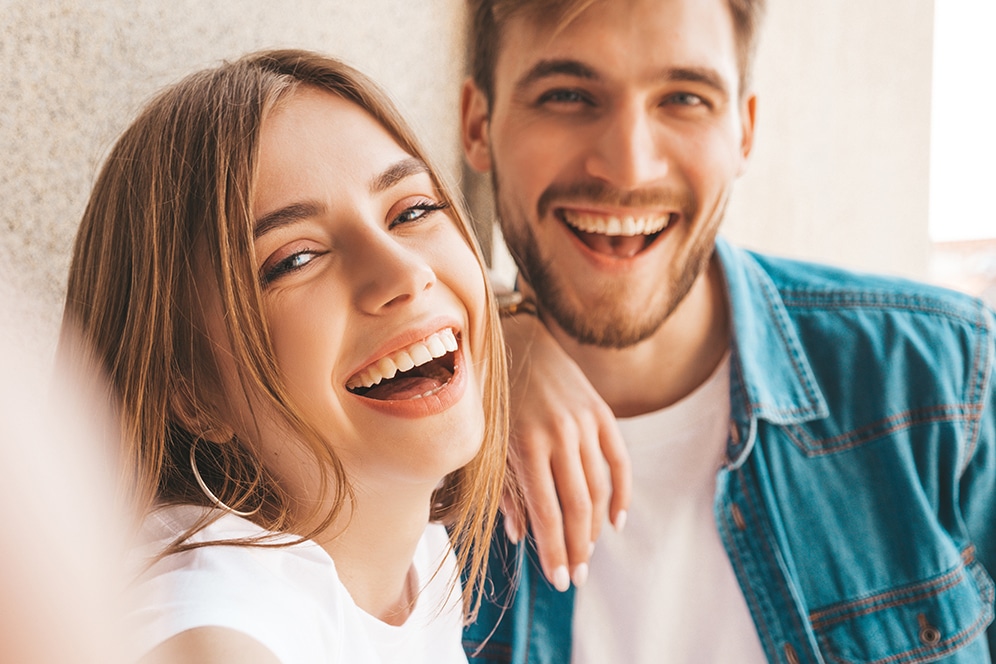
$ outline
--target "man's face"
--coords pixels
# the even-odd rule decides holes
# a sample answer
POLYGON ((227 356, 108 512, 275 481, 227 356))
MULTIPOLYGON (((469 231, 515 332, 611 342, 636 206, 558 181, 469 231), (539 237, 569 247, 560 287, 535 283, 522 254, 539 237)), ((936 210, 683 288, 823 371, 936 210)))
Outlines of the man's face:
POLYGON ((731 14, 725 0, 599 0, 561 30, 532 22, 528 16, 514 16, 503 29, 495 71, 490 111, 484 93, 468 83, 463 101, 464 138, 468 159, 477 170, 493 170, 498 212, 507 244, 542 305, 566 332, 580 341, 608 347, 627 347, 653 334, 676 307, 708 263, 732 184, 745 167, 753 132, 754 98, 738 90, 738 66, 731 14))

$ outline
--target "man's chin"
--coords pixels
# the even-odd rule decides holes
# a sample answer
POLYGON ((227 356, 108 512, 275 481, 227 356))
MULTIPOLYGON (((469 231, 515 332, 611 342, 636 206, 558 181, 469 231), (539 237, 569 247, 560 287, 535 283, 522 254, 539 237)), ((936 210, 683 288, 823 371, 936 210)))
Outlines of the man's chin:
POLYGON ((540 297, 541 304, 562 331, 580 344, 609 349, 621 350, 638 344, 654 335, 668 317, 664 315, 648 317, 646 311, 635 312, 631 310, 625 310, 616 304, 603 307, 597 305, 578 310, 569 309, 560 302, 552 301, 548 307, 544 298, 540 297))

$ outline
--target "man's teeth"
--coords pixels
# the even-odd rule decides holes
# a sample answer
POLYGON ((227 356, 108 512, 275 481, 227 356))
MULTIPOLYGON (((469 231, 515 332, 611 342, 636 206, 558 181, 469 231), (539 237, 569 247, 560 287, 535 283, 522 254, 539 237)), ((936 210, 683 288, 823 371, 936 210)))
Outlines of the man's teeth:
POLYGON ((406 372, 415 367, 423 365, 450 352, 456 351, 458 347, 456 338, 452 329, 447 328, 431 335, 425 339, 381 359, 366 368, 348 381, 346 386, 348 389, 369 388, 384 380, 394 378, 398 372, 406 372))
POLYGON ((666 228, 670 221, 670 215, 643 217, 626 216, 622 217, 608 217, 600 215, 578 214, 564 212, 564 218, 567 223, 580 231, 610 236, 626 236, 649 235, 659 232, 666 228))

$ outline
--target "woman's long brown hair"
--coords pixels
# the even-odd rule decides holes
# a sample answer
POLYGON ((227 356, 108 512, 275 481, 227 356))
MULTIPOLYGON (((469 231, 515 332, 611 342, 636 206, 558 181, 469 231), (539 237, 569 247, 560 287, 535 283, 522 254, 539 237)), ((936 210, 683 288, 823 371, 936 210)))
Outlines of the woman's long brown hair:
MULTIPOLYGON (((260 130, 267 115, 299 85, 315 87, 354 102, 381 123, 404 150, 428 163, 440 195, 451 207, 456 222, 484 271, 483 261, 460 203, 386 95, 361 73, 336 60, 303 50, 259 52, 188 77, 154 98, 118 140, 99 174, 77 235, 68 282, 60 356, 77 364, 92 360, 92 369, 109 380, 121 425, 125 496, 144 514, 164 503, 214 506, 199 488, 188 463, 191 445, 197 442, 199 469, 220 500, 236 510, 255 511, 250 518, 265 529, 311 537, 334 521, 351 493, 349 480, 329 441, 305 419, 288 394, 275 363, 255 269, 251 208, 258 162, 260 130), (250 446, 237 443, 218 445, 201 440, 207 430, 225 427, 217 406, 222 384, 214 348, 205 330, 200 301, 209 290, 221 302, 230 349, 245 393, 261 395, 298 435, 325 473, 322 514, 301 514, 263 468, 250 446), (302 525, 316 520, 321 524, 302 533, 302 525)), ((447 523, 464 578, 464 608, 469 617, 477 611, 472 598, 483 582, 490 540, 504 480, 507 407, 505 355, 495 308, 489 301, 485 329, 470 332, 483 337, 485 435, 480 451, 468 465, 450 474, 433 496, 432 518, 447 523)))

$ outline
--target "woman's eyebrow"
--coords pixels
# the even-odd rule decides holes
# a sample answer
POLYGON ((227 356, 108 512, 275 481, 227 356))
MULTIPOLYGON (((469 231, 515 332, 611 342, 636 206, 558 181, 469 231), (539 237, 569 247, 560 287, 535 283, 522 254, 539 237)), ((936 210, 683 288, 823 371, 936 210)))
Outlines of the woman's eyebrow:
POLYGON ((266 214, 256 220, 254 231, 254 239, 257 239, 268 232, 306 218, 318 215, 323 210, 323 206, 316 202, 302 202, 289 205, 266 214))
MULTIPOLYGON (((268 213, 256 220, 254 231, 254 240, 269 232, 300 220, 318 215, 324 210, 324 206, 317 202, 306 201, 291 204, 268 213)), ((410 176, 429 172, 428 166, 421 160, 410 156, 391 165, 379 174, 373 177, 369 185, 371 193, 379 193, 387 189, 410 176)))
POLYGON ((404 179, 410 176, 429 172, 428 166, 421 160, 413 157, 408 157, 393 164, 372 179, 370 185, 370 191, 373 193, 379 193, 389 188, 404 179))

